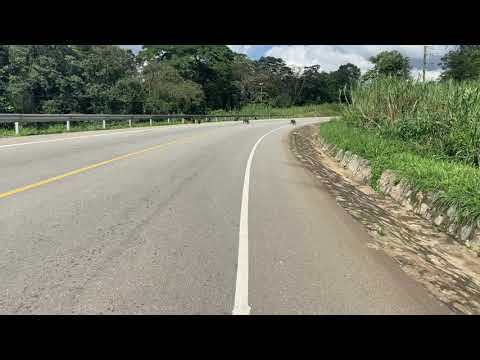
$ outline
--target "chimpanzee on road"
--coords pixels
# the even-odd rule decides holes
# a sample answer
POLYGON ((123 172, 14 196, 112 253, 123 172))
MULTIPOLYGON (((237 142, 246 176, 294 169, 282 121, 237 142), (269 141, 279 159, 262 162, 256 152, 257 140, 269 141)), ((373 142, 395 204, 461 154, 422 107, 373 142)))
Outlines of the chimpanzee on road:
POLYGON ((290 122, 291 124, 295 126, 296 124, 296 120, 292 119, 290 122))

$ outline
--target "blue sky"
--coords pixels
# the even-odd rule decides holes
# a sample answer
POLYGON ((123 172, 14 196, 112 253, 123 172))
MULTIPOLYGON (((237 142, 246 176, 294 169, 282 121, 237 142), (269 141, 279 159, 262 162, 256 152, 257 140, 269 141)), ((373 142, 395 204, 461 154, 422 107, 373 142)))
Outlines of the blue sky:
MULTIPOLYGON (((372 65, 368 59, 382 51, 387 50, 397 50, 410 59, 411 71, 414 76, 419 76, 421 72, 423 53, 423 45, 227 45, 234 51, 248 55, 251 59, 257 59, 263 56, 274 56, 284 59, 287 64, 291 66, 301 67, 319 64, 322 70, 327 71, 335 71, 339 66, 348 62, 355 64, 361 69, 362 73, 368 70, 372 65)), ((445 45, 428 46, 428 56, 427 79, 435 79, 440 75, 441 70, 438 64, 442 55, 448 51, 449 47, 445 45)), ((122 45, 122 47, 130 48, 136 53, 141 49, 141 45, 122 45)))

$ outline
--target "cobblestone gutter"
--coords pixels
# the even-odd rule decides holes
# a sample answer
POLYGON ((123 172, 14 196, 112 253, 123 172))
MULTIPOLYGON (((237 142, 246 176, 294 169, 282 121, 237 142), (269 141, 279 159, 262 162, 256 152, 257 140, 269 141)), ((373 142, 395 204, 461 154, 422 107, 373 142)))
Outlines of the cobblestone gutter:
POLYGON ((416 192, 406 184, 398 179, 393 172, 385 171, 378 183, 382 193, 378 193, 368 186, 371 170, 368 161, 320 140, 318 124, 296 128, 290 135, 290 147, 299 160, 308 168, 336 199, 338 204, 364 225, 372 237, 372 242, 365 245, 376 250, 382 250, 397 261, 405 272, 423 284, 431 293, 456 311, 467 314, 480 314, 480 260, 476 252, 479 232, 478 225, 456 225, 454 210, 450 209, 446 213, 436 210, 433 205, 432 195, 416 192))

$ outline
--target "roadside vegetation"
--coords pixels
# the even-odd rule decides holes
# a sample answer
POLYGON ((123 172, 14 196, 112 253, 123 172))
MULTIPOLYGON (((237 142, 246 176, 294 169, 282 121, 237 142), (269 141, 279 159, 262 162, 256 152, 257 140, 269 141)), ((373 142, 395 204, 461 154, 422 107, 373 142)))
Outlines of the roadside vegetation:
MULTIPOLYGON (((254 60, 223 45, 145 45, 138 54, 115 45, 0 45, 0 113, 50 114, 54 113, 113 114, 255 114, 263 117, 274 116, 314 116, 336 114, 338 107, 340 90, 360 79, 360 69, 351 63, 340 65, 336 71, 325 72, 317 65, 300 68, 288 66, 283 59, 267 56, 254 60)), ((21 135, 64 132, 64 124, 23 124, 21 135)), ((99 130, 98 124, 88 123, 72 123, 71 131, 99 130)), ((13 135, 13 124, 0 124, 0 136, 13 135)), ((125 123, 109 124, 108 128, 126 127, 125 123)))
POLYGON ((320 135, 328 142, 336 145, 340 148, 351 151, 370 161, 372 168, 372 176, 370 185, 378 191, 378 181, 383 171, 388 169, 393 170, 412 185, 419 190, 428 191, 439 193, 436 205, 445 210, 454 205, 457 210, 461 222, 473 221, 480 218, 480 171, 478 167, 431 154, 421 150, 414 144, 390 137, 378 130, 365 128, 357 124, 349 123, 343 119, 339 119, 320 125, 320 135))
POLYGON ((378 181, 383 171, 391 169, 419 190, 429 191, 438 194, 437 205, 445 209, 455 206, 461 222, 469 222, 480 219, 480 45, 456 46, 442 58, 443 72, 439 81, 420 82, 411 78, 408 71, 409 65, 399 54, 381 53, 370 60, 374 65, 348 93, 348 104, 343 107, 340 119, 320 125, 320 134, 326 141, 369 160, 372 167, 371 186, 378 190, 378 181))

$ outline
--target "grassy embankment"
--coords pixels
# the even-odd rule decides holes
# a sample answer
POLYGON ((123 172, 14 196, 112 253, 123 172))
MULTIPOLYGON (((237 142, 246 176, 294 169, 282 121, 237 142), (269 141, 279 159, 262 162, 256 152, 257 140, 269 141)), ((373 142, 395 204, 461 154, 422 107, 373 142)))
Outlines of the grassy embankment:
POLYGON ((424 83, 409 82, 390 79, 383 79, 369 85, 363 85, 354 90, 352 96, 352 104, 344 109, 341 119, 320 125, 320 133, 327 142, 336 144, 340 148, 351 151, 371 161, 373 174, 370 185, 378 189, 378 180, 384 170, 389 169, 396 171, 401 177, 420 190, 440 193, 436 204, 445 209, 455 205, 460 222, 470 222, 480 218, 480 170, 479 166, 480 142, 480 83, 424 83))

